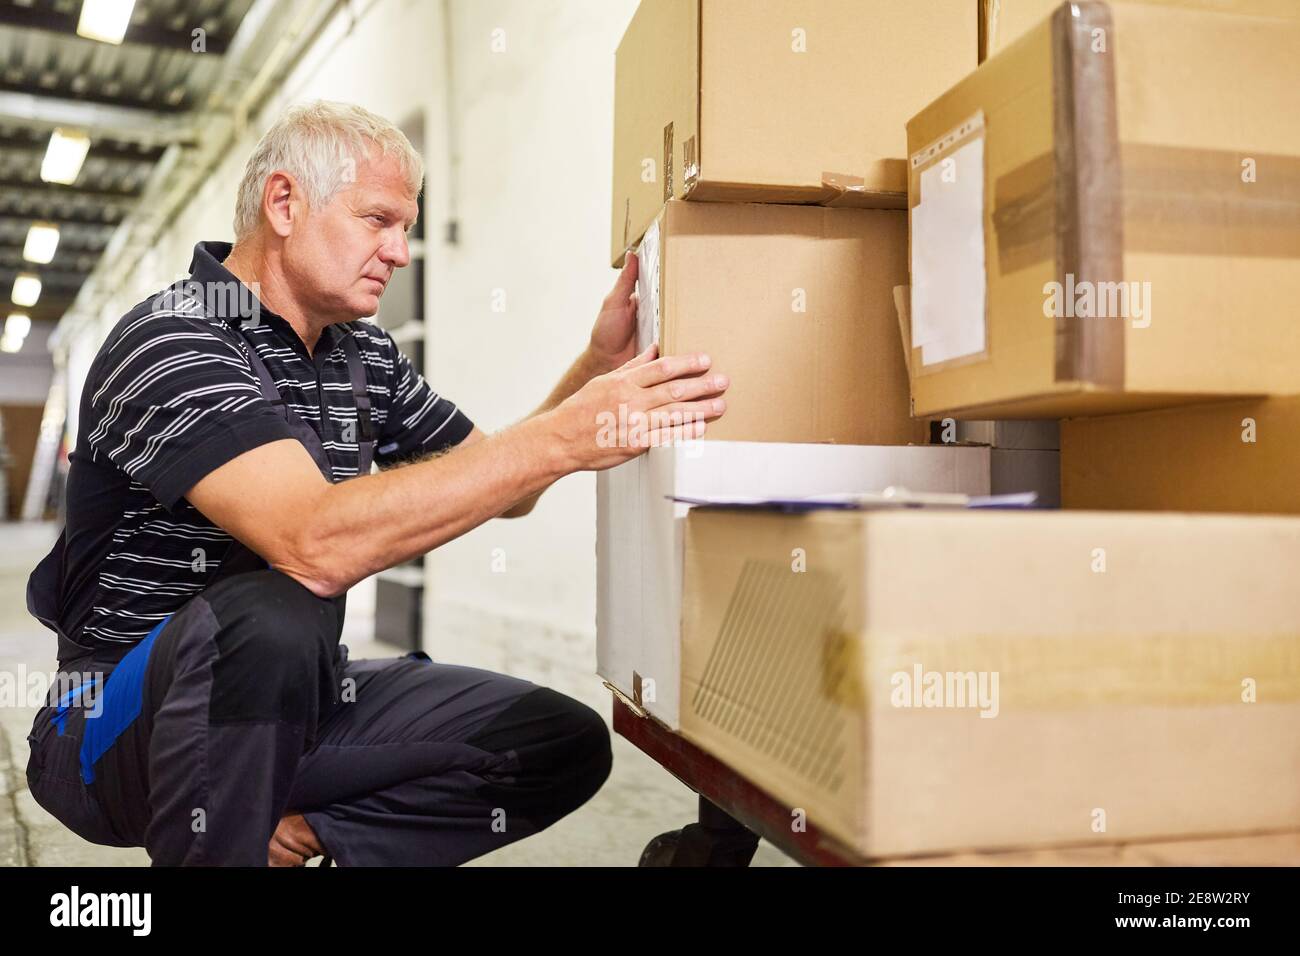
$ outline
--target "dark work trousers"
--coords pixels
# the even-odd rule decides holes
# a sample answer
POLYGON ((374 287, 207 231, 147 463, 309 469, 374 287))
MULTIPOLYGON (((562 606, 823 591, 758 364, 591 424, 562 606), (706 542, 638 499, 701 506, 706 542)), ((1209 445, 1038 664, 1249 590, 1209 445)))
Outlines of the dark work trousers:
POLYGON ((94 652, 62 664, 61 673, 103 674, 104 680, 71 692, 57 684, 32 726, 28 783, 36 801, 80 836, 99 844, 146 847, 153 865, 267 865, 269 839, 283 814, 300 812, 340 866, 456 865, 543 829, 589 800, 609 775, 612 757, 606 723, 594 710, 553 690, 498 673, 408 657, 350 661, 341 637, 343 601, 320 598, 277 570, 260 570, 225 577, 189 601, 130 651, 94 652))

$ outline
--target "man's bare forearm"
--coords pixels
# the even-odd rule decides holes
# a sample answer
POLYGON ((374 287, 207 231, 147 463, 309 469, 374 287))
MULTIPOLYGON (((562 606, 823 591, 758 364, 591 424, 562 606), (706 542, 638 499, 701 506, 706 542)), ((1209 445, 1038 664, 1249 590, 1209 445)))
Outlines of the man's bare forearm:
POLYGON ((592 378, 610 371, 618 364, 588 349, 579 355, 559 381, 546 400, 533 414, 534 416, 553 409, 584 386, 592 378))
POLYGON ((306 584, 312 591, 327 595, 338 594, 366 576, 428 552, 497 515, 573 470, 545 415, 539 414, 466 448, 406 466, 332 485, 323 490, 306 525, 309 529, 303 547, 306 584))
POLYGON ((312 560, 313 589, 336 594, 369 575, 430 551, 494 517, 526 515, 546 488, 573 469, 559 452, 560 447, 545 416, 594 377, 609 370, 608 362, 587 350, 575 360, 541 406, 525 420, 472 445, 405 466, 331 486, 324 497, 328 500, 314 522, 310 548, 319 554, 319 561, 312 560))

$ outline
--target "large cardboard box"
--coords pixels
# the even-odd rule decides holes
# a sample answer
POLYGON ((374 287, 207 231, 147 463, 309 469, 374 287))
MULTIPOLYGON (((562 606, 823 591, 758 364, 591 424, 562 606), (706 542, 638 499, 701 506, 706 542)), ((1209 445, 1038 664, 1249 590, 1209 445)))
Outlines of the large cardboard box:
POLYGON ((1199 405, 1142 413, 1072 420, 1062 423, 1062 499, 1065 507, 1075 509, 1227 512, 1300 514, 1300 396, 1199 405))
POLYGON ((974 0, 762 0, 642 0, 617 51, 611 257, 617 266, 668 199, 847 204, 904 209, 907 188, 904 125, 910 115, 976 66, 977 9, 974 0))
POLYGON ((1300 381, 1300 324, 1292 320, 1300 286, 1300 126, 1293 119, 1300 84, 1300 21, 1087 0, 1062 6, 916 116, 907 126, 911 156, 911 383, 915 414, 976 418, 1024 418, 1106 414, 1223 397, 1284 393, 1300 381))
POLYGON ((824 442, 862 445, 924 443, 929 435, 926 422, 913 420, 891 291, 906 275, 905 214, 900 210, 824 209, 810 206, 669 202, 646 233, 640 248, 639 345, 658 341, 661 355, 700 351, 712 357, 712 368, 730 376, 726 415, 710 425, 706 437, 738 441, 824 442))
POLYGON ((1300 518, 1045 512, 823 512, 800 516, 696 510, 687 517, 683 610, 681 732, 785 804, 806 811, 808 821, 865 857, 882 857, 976 849, 1029 848, 1286 830, 1300 823, 1300 518))
MULTIPOLYGON (((1060 4, 1062 0, 977 0, 980 4, 980 62, 1007 47, 1031 28, 1050 16, 1060 4)), ((1175 6, 1211 11, 1263 16, 1288 17, 1292 18, 1300 16, 1300 5, 1294 0, 1136 0, 1150 5, 1175 6)))
POLYGON ((825 494, 879 492, 892 485, 915 491, 990 494, 991 450, 986 447, 893 446, 853 446, 707 441, 695 441, 649 451, 645 455, 597 475, 597 535, 598 581, 597 607, 598 673, 632 701, 672 729, 678 727, 683 522, 690 507, 669 500, 669 496, 702 497, 721 495, 800 497, 825 494))

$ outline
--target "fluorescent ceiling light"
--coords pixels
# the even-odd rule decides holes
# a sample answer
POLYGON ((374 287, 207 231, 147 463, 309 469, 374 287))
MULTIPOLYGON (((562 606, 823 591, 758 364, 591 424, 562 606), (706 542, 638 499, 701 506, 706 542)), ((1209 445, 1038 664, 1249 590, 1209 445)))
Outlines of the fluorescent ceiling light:
POLYGON ((23 313, 11 313, 7 318, 4 324, 3 335, 24 339, 30 331, 31 325, 30 317, 23 313))
POLYGON ((35 305, 39 299, 42 287, 41 280, 35 275, 28 273, 19 273, 15 279, 11 294, 12 301, 19 306, 28 307, 35 305))
POLYGON ((76 31, 79 36, 112 44, 120 44, 129 25, 135 0, 84 0, 76 31))
POLYGON ((0 351, 8 353, 16 353, 22 348, 23 342, 22 338, 10 336, 9 334, 4 334, 0 339, 0 351))
POLYGON ((35 222, 30 226, 24 246, 23 255, 26 260, 41 264, 47 264, 51 262, 55 255, 60 235, 57 225, 43 222, 35 222))
POLYGON ((88 151, 90 144, 90 137, 82 132, 57 128, 52 133, 41 168, 41 179, 48 182, 72 185, 76 180, 88 151))

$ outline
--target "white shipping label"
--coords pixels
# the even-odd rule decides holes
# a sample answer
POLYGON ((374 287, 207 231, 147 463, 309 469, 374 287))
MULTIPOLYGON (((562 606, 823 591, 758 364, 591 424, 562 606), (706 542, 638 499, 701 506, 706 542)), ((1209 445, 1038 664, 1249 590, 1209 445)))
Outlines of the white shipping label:
POLYGON ((637 315, 637 349, 638 353, 659 340, 660 327, 659 276, 660 249, 659 222, 657 218, 647 230, 637 251, 639 269, 637 283, 638 302, 637 315))
POLYGON ((978 136, 923 170, 920 176, 920 201, 912 211, 912 347, 921 349, 923 366, 984 352, 986 345, 986 280, 983 226, 984 210, 984 137, 978 136))

